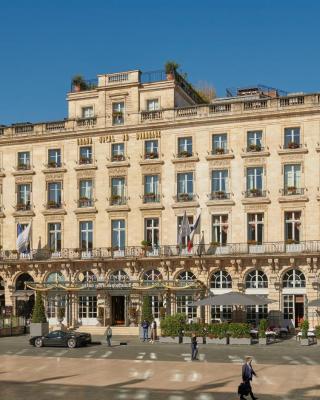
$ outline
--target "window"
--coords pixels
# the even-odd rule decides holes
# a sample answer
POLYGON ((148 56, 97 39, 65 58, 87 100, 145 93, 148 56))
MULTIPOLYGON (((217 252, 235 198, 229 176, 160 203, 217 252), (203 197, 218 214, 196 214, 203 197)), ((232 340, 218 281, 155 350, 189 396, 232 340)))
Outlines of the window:
POLYGON ((144 203, 160 202, 159 189, 159 176, 157 175, 145 175, 144 180, 144 203))
POLYGON ((284 274, 283 279, 283 288, 301 288, 306 287, 306 282, 304 274, 299 270, 297 269, 291 269, 284 274))
POLYGON ((268 280, 266 274, 262 271, 254 270, 247 274, 246 279, 246 288, 255 289, 269 288, 268 287, 268 280))
POLYGON ((65 280, 63 274, 60 272, 56 271, 49 274, 46 279, 46 283, 61 283, 65 282, 65 280))
POLYGON ((296 211, 290 212, 292 211, 288 212, 285 212, 285 239, 287 243, 299 243, 300 239, 301 217, 301 213, 300 211, 296 211))
POLYGON ((93 106, 88 106, 86 107, 82 107, 82 118, 90 118, 94 117, 94 111, 93 106))
POLYGON ((86 179, 84 180, 80 180, 79 183, 79 207, 88 207, 93 206, 93 192, 92 194, 93 188, 93 183, 91 179, 86 179))
POLYGON ((218 271, 212 275, 210 284, 211 286, 211 288, 219 289, 232 288, 232 279, 230 275, 225 271, 218 271))
POLYGON ((124 249, 125 245, 125 234, 126 236, 125 227, 125 221, 124 219, 121 219, 117 220, 112 220, 112 247, 115 248, 120 249, 124 249))
POLYGON ((125 159, 124 147, 124 143, 115 143, 113 144, 112 145, 112 161, 124 161, 125 159))
POLYGON ((215 322, 216 320, 220 320, 223 322, 231 321, 232 319, 232 306, 222 306, 219 305, 215 306, 211 306, 211 318, 212 322, 215 322))
POLYGON ((18 169, 21 170, 27 170, 31 168, 30 161, 30 152, 18 152, 18 169))
POLYGON ((159 219, 157 218, 146 218, 145 221, 145 240, 153 247, 157 247, 159 244, 159 219))
POLYGON ((51 252, 60 252, 61 250, 61 223, 49 223, 48 226, 48 242, 49 248, 51 252))
POLYGON ((196 280, 196 277, 192 272, 188 271, 184 271, 180 272, 177 278, 182 284, 183 285, 191 282, 196 280))
POLYGON ((248 214, 248 243, 251 244, 262 244, 264 239, 264 214, 262 213, 256 213, 252 214, 248 214))
MULTIPOLYGON (((178 216, 177 219, 177 244, 179 241, 179 235, 183 218, 183 216, 178 216)), ((187 236, 183 236, 181 239, 181 241, 182 245, 187 246, 188 241, 188 237, 187 236)), ((191 230, 193 226, 193 216, 188 216, 188 221, 190 228, 191 230)))
POLYGON ((212 218, 212 242, 216 245, 222 246, 227 244, 228 224, 228 215, 224 214, 225 215, 213 215, 212 218))
POLYGON ((262 131, 248 131, 247 134, 247 151, 261 151, 262 149, 262 131))
POLYGON ((122 125, 124 122, 124 102, 116 102, 112 104, 113 116, 113 125, 122 125))
POLYGON ((284 166, 284 195, 301 194, 301 165, 299 164, 289 164, 284 166))
MULTIPOLYGON (((31 233, 32 226, 30 229, 29 235, 29 239, 28 243, 24 246, 24 248, 19 251, 22 253, 29 253, 31 248, 32 232, 31 233)), ((17 227, 17 238, 26 228, 27 230, 28 224, 26 223, 19 224, 18 222, 17 227)))
POLYGON ((188 157, 192 156, 192 137, 185 137, 181 138, 178 138, 178 157, 188 157))
POLYGON ((224 154, 228 152, 227 145, 227 134, 216 134, 212 136, 212 154, 224 154))
POLYGON ((228 170, 216 170, 212 171, 212 192, 213 196, 221 196, 225 195, 228 190, 228 170))
POLYGON ((151 284, 156 281, 162 280, 163 279, 161 274, 160 271, 156 270, 157 269, 153 269, 148 271, 143 274, 143 279, 144 283, 151 284))
POLYGON ((95 274, 91 271, 89 270, 82 272, 82 277, 80 274, 79 274, 77 278, 80 282, 88 284, 88 285, 94 282, 97 282, 97 278, 95 274), (81 277, 81 279, 80 280, 80 275, 81 277))
POLYGON ((97 316, 97 296, 79 296, 79 317, 80 319, 85 318, 96 318, 97 316))
POLYGON ((112 283, 123 282, 127 282, 130 280, 129 277, 126 272, 120 269, 114 272, 110 275, 109 281, 112 283))
POLYGON ((151 100, 147 100, 147 111, 155 111, 159 110, 160 106, 159 105, 159 100, 157 99, 149 99, 151 100))
POLYGON ((118 178, 112 178, 111 181, 111 205, 119 205, 126 204, 126 200, 124 196, 125 194, 125 179, 124 177, 120 177, 118 178))
POLYGON ((246 306, 247 318, 247 323, 257 326, 259 325, 259 320, 264 319, 268 319, 268 306, 266 305, 261 305, 259 306, 246 306))
POLYGON ((296 128, 285 128, 284 133, 284 148, 289 149, 299 148, 300 146, 300 128, 298 127, 294 127, 296 128))
POLYGON ((30 210, 31 208, 31 184, 27 183, 28 184, 21 184, 17 185, 17 210, 23 211, 24 210, 30 210))
POLYGON ((61 167, 61 150, 59 149, 49 149, 48 152, 48 167, 50 168, 54 168, 61 167))
POLYGON ((283 295, 283 318, 286 320, 293 320, 294 318, 294 295, 283 295))
POLYGON ((191 305, 194 301, 193 296, 191 295, 177 295, 176 299, 177 303, 177 313, 181 313, 186 315, 186 317, 190 320, 197 317, 197 307, 195 306, 191 306, 191 305))
POLYGON ((193 200, 193 175, 192 171, 187 173, 178 173, 177 176, 177 200, 180 201, 188 201, 193 200))
POLYGON ((80 155, 79 160, 80 164, 91 164, 92 162, 92 146, 82 146, 84 147, 80 147, 80 155))
POLYGON ((82 251, 91 251, 93 248, 93 222, 91 221, 84 221, 80 222, 80 247, 82 251))
POLYGON ((261 192, 263 188, 263 168, 261 167, 253 167, 251 168, 247 168, 247 191, 251 193, 255 193, 257 191, 261 193, 261 192))
POLYGON ((61 186, 62 188, 61 182, 49 182, 47 188, 48 202, 47 204, 48 208, 57 208, 61 207, 61 186))
POLYGON ((148 159, 155 159, 159 157, 158 148, 158 140, 146 140, 145 143, 145 158, 148 159))

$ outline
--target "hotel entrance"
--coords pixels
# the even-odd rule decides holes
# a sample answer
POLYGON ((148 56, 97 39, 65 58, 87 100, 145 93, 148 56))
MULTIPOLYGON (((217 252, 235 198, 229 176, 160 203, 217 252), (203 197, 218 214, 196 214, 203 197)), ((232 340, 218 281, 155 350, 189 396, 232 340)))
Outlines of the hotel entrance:
POLYGON ((295 328, 299 327, 299 326, 303 319, 304 315, 304 295, 302 294, 296 295, 290 294, 288 295, 283 295, 283 308, 284 320, 285 324, 295 328))
POLYGON ((112 325, 125 325, 125 296, 112 296, 112 325))

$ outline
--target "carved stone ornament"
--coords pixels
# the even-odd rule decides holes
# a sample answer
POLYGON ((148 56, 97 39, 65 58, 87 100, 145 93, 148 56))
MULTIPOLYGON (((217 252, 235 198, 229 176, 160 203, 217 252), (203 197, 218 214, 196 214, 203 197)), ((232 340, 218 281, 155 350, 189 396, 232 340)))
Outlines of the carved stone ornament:
POLYGON ((27 183, 25 182, 30 183, 28 182, 32 183, 32 176, 28 175, 30 176, 18 176, 15 178, 15 182, 18 183, 27 183))
POLYGON ((141 167, 142 173, 143 174, 155 173, 159 174, 161 171, 161 165, 145 165, 141 167))
POLYGON ((230 160, 210 160, 209 163, 209 167, 212 169, 220 168, 222 167, 226 167, 226 168, 230 167, 230 160))
POLYGON ((109 176, 120 176, 127 175, 128 171, 128 169, 126 168, 114 168, 109 170, 109 176))
POLYGON ((260 204, 258 205, 246 205, 244 208, 246 212, 255 211, 267 211, 268 208, 267 205, 264 205, 260 204))
POLYGON ((194 171, 196 167, 196 163, 194 162, 185 162, 187 163, 182 163, 176 164, 176 171, 194 171))
POLYGON ((77 173, 77 177, 78 179, 87 178, 94 178, 95 176, 95 171, 93 170, 85 170, 81 171, 78 171, 77 173))
POLYGON ((261 165, 266 163, 266 158, 264 157, 254 157, 252 158, 246 158, 244 161, 245 164, 251 164, 249 165, 254 164, 261 165))

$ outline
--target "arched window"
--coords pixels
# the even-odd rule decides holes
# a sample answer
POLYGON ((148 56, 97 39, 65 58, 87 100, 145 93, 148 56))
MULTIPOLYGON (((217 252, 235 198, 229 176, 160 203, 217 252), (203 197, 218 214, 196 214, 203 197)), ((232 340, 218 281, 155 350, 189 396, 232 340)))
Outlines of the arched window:
POLYGON ((53 272, 49 274, 46 280, 46 283, 54 284, 55 283, 63 283, 65 280, 63 274, 60 272, 53 272))
POLYGON ((224 288, 232 288, 232 280, 230 275, 225 271, 218 271, 212 275, 211 282, 211 288, 221 289, 224 288))
POLYGON ((15 290, 26 290, 24 289, 30 290, 30 288, 26 287, 25 286, 25 282, 34 282, 34 281, 30 274, 26 273, 23 273, 17 278, 15 286, 15 290))
POLYGON ((179 281, 192 281, 196 280, 196 277, 192 272, 188 271, 183 271, 179 273, 178 278, 179 281))
POLYGON ((159 271, 155 269, 151 269, 153 270, 146 271, 143 275, 143 281, 151 282, 153 281, 157 281, 162 279, 162 275, 161 275, 160 271, 159 271))
POLYGON ((304 275, 300 270, 296 269, 291 269, 284 274, 283 279, 283 288, 301 288, 306 286, 305 276, 304 275))
POLYGON ((247 274, 246 279, 246 288, 259 289, 268 287, 268 280, 266 274, 262 271, 254 270, 247 274))
POLYGON ((121 270, 118 270, 114 272, 110 275, 110 282, 125 282, 129 281, 129 277, 125 271, 121 270))
POLYGON ((90 283, 98 281, 96 276, 92 271, 88 270, 89 271, 80 272, 78 275, 78 280, 83 283, 90 283))

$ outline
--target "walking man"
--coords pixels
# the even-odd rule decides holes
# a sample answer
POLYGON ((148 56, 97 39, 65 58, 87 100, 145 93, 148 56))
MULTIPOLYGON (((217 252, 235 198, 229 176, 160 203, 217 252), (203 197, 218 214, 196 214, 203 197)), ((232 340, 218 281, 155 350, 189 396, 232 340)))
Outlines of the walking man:
POLYGON ((148 331, 149 325, 148 321, 144 319, 142 323, 143 333, 143 341, 144 343, 147 339, 148 341, 148 331))
POLYGON ((191 360, 198 360, 197 356, 198 354, 197 342, 197 338, 195 333, 192 333, 191 342, 191 360))
MULTIPOLYGON (((249 393, 250 395, 252 400, 257 400, 258 398, 259 397, 255 397, 252 391, 251 383, 253 376, 257 376, 251 365, 252 361, 252 357, 251 356, 247 356, 246 358, 245 356, 245 363, 242 367, 242 380, 245 386, 246 392, 246 397, 249 393)), ((245 400, 244 394, 240 394, 240 400, 245 400)))
POLYGON ((108 325, 105 333, 106 337, 107 345, 108 347, 112 347, 111 346, 112 330, 110 326, 111 325, 108 325))

